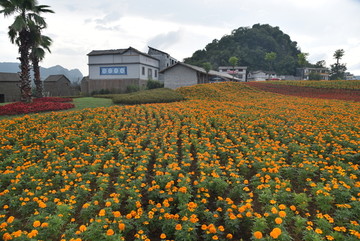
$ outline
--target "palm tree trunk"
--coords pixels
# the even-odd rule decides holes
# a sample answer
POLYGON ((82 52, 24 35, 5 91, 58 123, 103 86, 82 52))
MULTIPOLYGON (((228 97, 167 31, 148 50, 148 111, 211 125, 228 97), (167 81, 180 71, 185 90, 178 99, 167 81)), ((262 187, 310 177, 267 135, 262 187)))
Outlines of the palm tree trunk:
POLYGON ((39 98, 43 97, 42 92, 43 94, 43 89, 42 82, 40 76, 40 71, 39 62, 37 58, 36 57, 32 58, 32 59, 34 75, 34 81, 36 89, 35 92, 34 96, 38 98, 39 98))
POLYGON ((20 40, 21 44, 19 45, 20 59, 21 66, 20 81, 20 87, 21 97, 20 97, 22 102, 27 102, 27 103, 31 102, 31 84, 30 75, 29 58, 29 54, 30 46, 27 33, 24 30, 20 32, 20 40))

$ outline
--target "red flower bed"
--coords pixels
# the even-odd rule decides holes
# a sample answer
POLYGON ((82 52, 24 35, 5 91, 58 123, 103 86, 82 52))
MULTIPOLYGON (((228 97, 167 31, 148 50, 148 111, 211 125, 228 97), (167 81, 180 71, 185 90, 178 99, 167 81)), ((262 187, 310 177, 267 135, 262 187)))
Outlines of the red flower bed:
POLYGON ((360 91, 358 90, 337 89, 321 88, 305 87, 299 86, 283 85, 275 84, 264 82, 247 82, 246 84, 253 87, 266 91, 271 92, 287 95, 291 95, 295 96, 326 99, 331 99, 348 100, 360 102, 360 91))
POLYGON ((0 106, 0 115, 9 115, 24 114, 38 112, 52 111, 69 109, 75 107, 75 105, 71 103, 53 102, 34 101, 36 102, 29 103, 17 102, 9 104, 2 106, 0 106))
POLYGON ((68 98, 54 97, 43 97, 41 98, 37 98, 32 101, 35 102, 71 102, 72 100, 72 98, 68 98))

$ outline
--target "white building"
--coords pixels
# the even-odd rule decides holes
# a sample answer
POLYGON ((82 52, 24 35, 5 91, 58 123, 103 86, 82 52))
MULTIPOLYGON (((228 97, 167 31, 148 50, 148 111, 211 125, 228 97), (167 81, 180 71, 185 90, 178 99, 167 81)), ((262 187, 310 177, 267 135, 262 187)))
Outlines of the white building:
POLYGON ((159 71, 160 61, 156 58, 145 53, 139 51, 134 48, 130 47, 126 49, 104 50, 94 50, 89 53, 88 56, 89 76, 83 79, 82 84, 82 92, 89 94, 95 91, 107 90, 113 93, 124 93, 129 85, 135 85, 144 88, 148 80, 159 80, 159 71))
POLYGON ((276 74, 275 72, 271 72, 259 70, 257 71, 253 71, 249 72, 248 77, 248 81, 262 81, 274 79, 280 79, 276 74))
POLYGON ((239 79, 239 81, 245 82, 246 80, 246 75, 247 67, 241 66, 234 66, 236 67, 230 66, 220 66, 219 68, 219 72, 224 73, 226 73, 231 75, 238 79, 239 79))

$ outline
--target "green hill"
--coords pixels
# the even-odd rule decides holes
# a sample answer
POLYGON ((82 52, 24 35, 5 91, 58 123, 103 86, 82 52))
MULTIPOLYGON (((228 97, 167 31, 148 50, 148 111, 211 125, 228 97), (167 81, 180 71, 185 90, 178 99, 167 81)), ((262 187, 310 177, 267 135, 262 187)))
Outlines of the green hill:
POLYGON ((251 27, 241 27, 232 31, 230 35, 225 35, 219 40, 215 39, 202 50, 197 51, 189 58, 185 58, 185 63, 201 66, 205 62, 210 62, 214 68, 221 66, 225 66, 229 65, 228 59, 232 56, 236 56, 239 60, 239 65, 248 66, 250 70, 271 70, 275 71, 279 74, 295 74, 296 68, 299 67, 297 61, 297 55, 301 52, 296 42, 291 40, 289 35, 284 33, 277 27, 273 27, 267 24, 256 24, 251 27), (265 59, 265 54, 271 52, 276 52, 276 58, 271 65, 265 59))

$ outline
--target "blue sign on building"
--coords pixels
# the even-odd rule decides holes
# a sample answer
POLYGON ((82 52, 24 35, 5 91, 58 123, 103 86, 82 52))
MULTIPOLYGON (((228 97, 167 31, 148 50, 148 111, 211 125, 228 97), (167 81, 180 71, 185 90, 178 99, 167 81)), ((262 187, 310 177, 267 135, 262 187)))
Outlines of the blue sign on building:
POLYGON ((100 67, 100 75, 127 75, 127 67, 125 66, 118 66, 114 67, 100 67))

